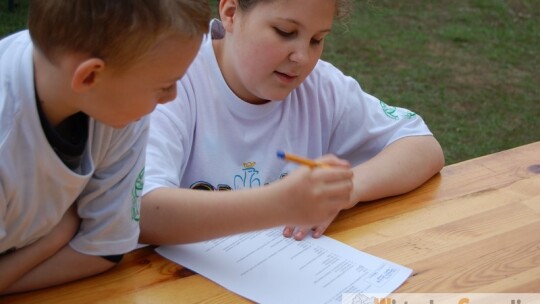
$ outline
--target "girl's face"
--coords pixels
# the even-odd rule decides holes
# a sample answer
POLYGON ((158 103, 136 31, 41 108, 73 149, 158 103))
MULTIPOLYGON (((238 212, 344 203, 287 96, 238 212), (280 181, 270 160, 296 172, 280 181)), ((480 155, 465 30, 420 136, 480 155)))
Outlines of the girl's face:
POLYGON ((284 0, 262 1, 246 11, 242 11, 238 6, 237 0, 221 0, 220 13, 226 32, 225 38, 214 42, 216 53, 220 67, 227 83, 237 96, 248 102, 255 104, 264 103, 269 100, 282 100, 294 89, 298 87, 312 71, 320 57, 323 50, 324 39, 331 29, 335 12, 335 0, 284 0))

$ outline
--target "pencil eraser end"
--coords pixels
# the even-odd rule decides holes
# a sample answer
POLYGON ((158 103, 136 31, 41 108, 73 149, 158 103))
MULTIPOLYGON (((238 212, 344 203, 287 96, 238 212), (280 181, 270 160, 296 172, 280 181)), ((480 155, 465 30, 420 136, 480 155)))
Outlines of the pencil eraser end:
POLYGON ((277 157, 281 159, 284 159, 285 157, 285 152, 280 150, 281 151, 277 151, 277 157))

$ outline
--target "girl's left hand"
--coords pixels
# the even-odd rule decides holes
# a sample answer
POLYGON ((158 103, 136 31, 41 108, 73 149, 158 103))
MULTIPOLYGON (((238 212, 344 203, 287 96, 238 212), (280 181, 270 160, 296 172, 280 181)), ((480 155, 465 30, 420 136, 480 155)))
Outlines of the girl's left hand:
POLYGON ((333 220, 331 220, 323 223, 314 227, 306 226, 301 226, 297 227, 290 225, 286 226, 283 230, 283 236, 288 238, 293 237, 298 241, 302 240, 312 231, 312 238, 318 238, 323 235, 326 230, 333 220))

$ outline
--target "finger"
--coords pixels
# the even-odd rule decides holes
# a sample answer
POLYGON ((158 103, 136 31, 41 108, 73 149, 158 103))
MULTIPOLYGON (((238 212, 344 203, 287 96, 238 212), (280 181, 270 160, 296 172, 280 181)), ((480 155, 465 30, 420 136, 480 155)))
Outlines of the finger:
POLYGON ((328 154, 321 157, 316 160, 318 162, 324 163, 332 166, 339 167, 350 168, 350 164, 347 160, 341 159, 332 154, 328 154))
POLYGON ((304 239, 310 232, 312 228, 312 226, 302 226, 298 228, 297 228, 295 233, 294 234, 294 239, 298 241, 300 241, 304 239))
POLYGON ((287 238, 288 238, 292 237, 294 230, 295 227, 293 226, 286 226, 283 230, 283 236, 287 238))
POLYGON ((313 230, 312 237, 315 238, 320 238, 326 230, 328 228, 329 224, 329 223, 321 225, 315 227, 314 232, 313 230))

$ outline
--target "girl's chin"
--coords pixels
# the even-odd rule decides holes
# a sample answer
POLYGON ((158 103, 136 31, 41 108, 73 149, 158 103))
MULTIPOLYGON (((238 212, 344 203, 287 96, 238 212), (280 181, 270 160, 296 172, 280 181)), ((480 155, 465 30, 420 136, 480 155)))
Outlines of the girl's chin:
POLYGON ((267 98, 262 98, 260 99, 261 103, 266 103, 270 101, 281 101, 287 98, 291 91, 287 91, 286 93, 280 94, 270 94, 265 97, 267 98))
POLYGON ((263 104, 267 103, 271 101, 281 101, 287 98, 290 94, 296 87, 287 86, 285 87, 281 85, 275 86, 274 84, 273 86, 262 89, 264 90, 259 90, 257 94, 253 94, 248 98, 242 98, 243 100, 252 104, 263 104))

